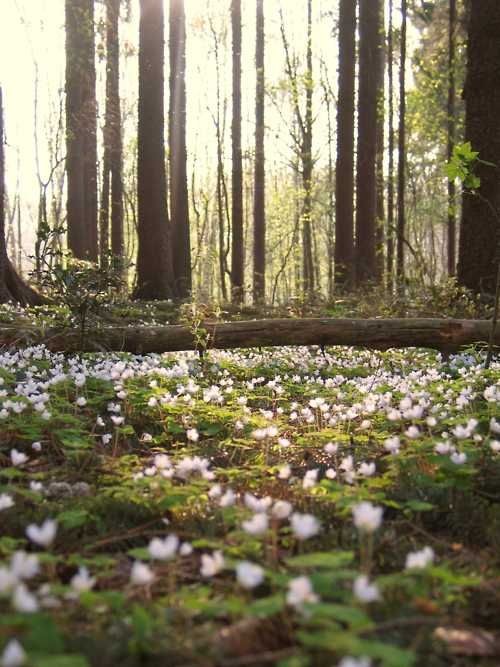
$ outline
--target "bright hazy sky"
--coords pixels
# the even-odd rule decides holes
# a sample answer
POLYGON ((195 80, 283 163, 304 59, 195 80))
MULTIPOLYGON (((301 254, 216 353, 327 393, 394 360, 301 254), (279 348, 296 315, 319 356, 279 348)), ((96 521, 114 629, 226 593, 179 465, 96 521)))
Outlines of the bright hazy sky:
MULTIPOLYGON (((23 210, 23 227, 27 231, 34 226, 25 207, 31 203, 31 216, 35 215, 38 188, 35 169, 34 126, 35 77, 38 73, 38 108, 37 121, 42 178, 47 177, 47 128, 52 125, 59 103, 58 91, 64 89, 64 0, 0 0, 0 82, 4 90, 5 123, 8 144, 7 149, 8 189, 13 190, 19 172, 25 206, 23 210)), ((227 25, 227 48, 221 47, 221 55, 224 60, 224 85, 226 93, 230 96, 230 45, 229 0, 185 0, 188 25, 187 55, 188 59, 187 87, 188 103, 188 148, 191 160, 214 166, 214 127, 208 107, 215 108, 215 69, 213 55, 213 40, 207 28, 206 20, 208 7, 216 25, 227 25)), ((283 9, 289 40, 300 53, 305 44, 306 0, 265 0, 266 24, 266 80, 275 84, 283 74, 283 50, 279 34, 279 7, 283 9)), ((254 65, 255 35, 255 0, 243 0, 243 143, 252 147, 253 132, 255 77, 254 65)), ((313 39, 315 78, 319 76, 319 56, 328 63, 330 81, 336 89, 337 67, 336 41, 332 36, 334 20, 327 12, 337 13, 337 2, 330 0, 313 0, 313 39)), ((275 109, 268 104, 267 121, 272 128, 267 137, 267 156, 269 163, 285 164, 289 158, 287 133, 275 109)), ((135 116, 133 109, 137 93, 137 59, 131 56, 122 66, 122 92, 127 107, 131 107, 130 119, 126 127, 126 138, 132 139, 135 129, 135 116)), ((127 40, 137 48, 138 39, 138 0, 132 0, 132 21, 121 29, 121 41, 127 40)), ((325 158, 325 115, 320 111, 316 122, 315 147, 319 159, 325 158)), ((104 69, 102 65, 98 69, 98 83, 102 92, 104 69)), ((229 140, 230 120, 228 116, 226 133, 229 140)), ((316 98, 316 112, 320 106, 319 92, 316 98)))

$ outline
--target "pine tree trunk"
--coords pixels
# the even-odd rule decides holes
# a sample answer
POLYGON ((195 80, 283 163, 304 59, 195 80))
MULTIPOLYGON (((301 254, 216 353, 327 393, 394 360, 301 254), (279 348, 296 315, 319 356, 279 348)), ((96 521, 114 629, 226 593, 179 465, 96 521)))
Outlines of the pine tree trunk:
POLYGON ((387 205, 387 263, 386 267, 387 275, 387 288, 390 294, 393 290, 394 250, 394 169, 394 149, 395 145, 394 128, 394 76, 393 78, 394 51, 393 11, 393 0, 389 0, 388 50, 388 116, 388 182, 387 205))
POLYGON ((386 59, 385 38, 385 17, 384 2, 381 2, 379 20, 379 45, 377 61, 378 68, 377 89, 377 107, 376 154, 376 265, 376 274, 377 282, 381 283, 384 272, 384 251, 385 241, 384 237, 385 209, 385 194, 384 161, 385 148, 384 144, 385 136, 384 130, 385 124, 385 63, 386 59))
POLYGON ((334 260, 335 238, 334 228, 335 214, 334 183, 333 144, 333 133, 332 104, 335 100, 328 79, 328 75, 326 66, 323 61, 324 74, 322 77, 323 99, 326 109, 327 131, 327 187, 328 191, 327 202, 327 217, 326 240, 327 266, 327 298, 331 302, 334 292, 334 260))
POLYGON ((256 120, 255 139, 254 205, 253 284, 253 298, 255 303, 263 303, 265 299, 265 232, 266 228, 265 211, 265 154, 264 147, 265 129, 264 120, 265 108, 264 104, 265 96, 265 82, 264 59, 265 40, 264 31, 264 13, 263 0, 256 0, 256 50, 255 55, 256 77, 256 99, 255 116, 256 120))
POLYGON ((170 152, 170 201, 173 257, 173 263, 176 291, 182 300, 190 296, 192 288, 189 217, 189 206, 187 180, 186 113, 186 31, 184 5, 184 0, 170 0, 170 16, 169 20, 170 36, 169 44, 170 66, 169 146, 170 152))
POLYGON ((405 75, 406 63, 406 43, 407 21, 407 0, 402 0, 401 48, 400 55, 399 90, 399 122, 398 145, 398 186, 397 207, 396 270, 397 286, 400 291, 404 291, 405 275, 404 250, 406 219, 405 199, 406 179, 405 167, 406 133, 406 79, 405 75))
MULTIPOLYGON (((455 99, 456 95, 455 70, 456 34, 456 0, 449 0, 449 20, 448 49, 448 92, 447 115, 447 155, 448 161, 452 158, 455 143, 456 123, 455 99)), ((455 182, 449 178, 448 183, 448 209, 447 232, 447 244, 448 276, 454 276, 456 272, 456 193, 455 182)))
POLYGON ((232 51, 232 184, 232 236, 231 259, 231 279, 232 299, 234 303, 242 303, 244 296, 244 257, 243 234, 243 180, 241 134, 241 60, 242 38, 241 13, 241 0, 231 0, 232 51))
POLYGON ((376 279, 376 245, 375 241, 376 223, 376 172, 377 130, 378 58, 380 50, 379 18, 380 12, 380 0, 360 0, 359 27, 359 83, 358 106, 357 180, 356 185, 356 281, 359 285, 376 279))
POLYGON ((138 227, 137 286, 134 297, 145 299, 166 299, 174 296, 173 283, 172 258, 167 211, 164 130, 164 21, 162 0, 140 0, 139 51, 138 154, 137 184, 138 188, 138 227))
POLYGON ((106 0, 107 29, 106 34, 107 56, 106 87, 106 119, 111 181, 110 185, 111 199, 111 250, 118 268, 123 272, 124 268, 124 231, 123 180, 123 157, 120 98, 119 93, 120 70, 119 63, 119 28, 120 0, 106 0))
POLYGON ((339 71, 337 121, 336 197, 335 202, 335 285, 340 287, 353 283, 354 237, 354 120, 355 100, 355 43, 356 21, 356 0, 340 0, 339 15, 339 71))
MULTIPOLYGON (((100 265, 107 268, 109 259, 109 213, 110 185, 110 166, 109 149, 105 142, 104 147, 102 177, 102 183, 100 207, 99 222, 99 237, 100 265)), ((104 133, 106 136, 106 128, 104 133)), ((106 138, 103 140, 106 142, 106 138)))
POLYGON ((67 173, 67 210, 68 246, 76 258, 98 261, 97 208, 97 144, 96 140, 97 124, 96 113, 97 109, 95 86, 96 82, 95 61, 94 14, 93 0, 66 0, 66 131, 67 153, 66 161, 67 173))
POLYGON ((484 291, 493 294, 495 290, 495 278, 500 255, 500 95, 499 77, 500 49, 500 3, 496 0, 474 0, 470 5, 467 53, 467 70, 464 91, 466 113, 465 126, 465 140, 471 142, 473 150, 478 151, 480 160, 492 163, 492 166, 479 162, 474 170, 480 178, 480 187, 476 194, 464 193, 460 234, 458 273, 459 282, 476 293, 484 291))
POLYGON ((303 264, 303 272, 304 294, 310 301, 313 299, 315 286, 314 275, 312 239, 312 181, 313 167, 312 144, 312 128, 313 124, 312 109, 313 80, 312 61, 312 0, 307 0, 307 38, 306 61, 306 105, 304 123, 302 147, 302 181, 304 194, 302 216, 303 264))

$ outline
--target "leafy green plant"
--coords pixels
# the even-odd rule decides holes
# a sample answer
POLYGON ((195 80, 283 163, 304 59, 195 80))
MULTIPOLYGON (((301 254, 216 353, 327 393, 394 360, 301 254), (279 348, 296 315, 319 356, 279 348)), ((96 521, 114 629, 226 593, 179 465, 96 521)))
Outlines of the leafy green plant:
POLYGON ((453 181, 458 179, 467 190, 474 191, 480 187, 480 178, 475 172, 476 165, 480 163, 491 166, 495 166, 490 163, 484 161, 479 158, 479 152, 472 149, 471 142, 466 142, 455 145, 451 159, 445 166, 445 172, 449 180, 453 181))
POLYGON ((119 291, 124 286, 118 267, 112 263, 103 267, 87 261, 75 259, 69 254, 65 253, 53 267, 47 266, 40 271, 38 277, 39 283, 49 294, 52 298, 62 303, 66 306, 76 322, 80 333, 80 347, 84 347, 87 329, 92 317, 98 314, 104 305, 108 305, 114 291, 119 291))

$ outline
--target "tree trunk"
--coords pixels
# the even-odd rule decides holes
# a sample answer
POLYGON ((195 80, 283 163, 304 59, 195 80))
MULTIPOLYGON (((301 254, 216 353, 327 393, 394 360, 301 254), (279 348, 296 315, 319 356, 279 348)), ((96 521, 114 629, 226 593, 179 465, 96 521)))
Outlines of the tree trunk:
POLYGON ((186 31, 184 5, 184 0, 170 0, 170 17, 169 21, 170 33, 169 47, 170 63, 170 104, 169 111, 170 201, 174 276, 176 291, 179 297, 184 299, 190 296, 192 287, 189 218, 189 207, 187 177, 186 116, 187 112, 186 89, 186 31))
POLYGON ((225 303, 228 299, 226 283, 228 249, 225 240, 225 218, 228 214, 224 170, 224 139, 226 99, 222 100, 221 81, 222 77, 221 72, 219 37, 213 23, 209 22, 210 30, 213 37, 216 81, 216 113, 212 115, 216 136, 217 165, 216 186, 216 197, 218 262, 221 297, 225 303))
POLYGON ((134 297, 145 299, 164 299, 174 297, 172 263, 172 254, 167 213, 164 132, 164 20, 162 0, 140 0, 139 51, 138 154, 137 182, 138 192, 138 227, 137 286, 134 297))
POLYGON ((323 100, 326 108, 328 157, 327 160, 327 211, 326 243, 327 265, 327 297, 330 302, 333 298, 334 290, 334 262, 335 236, 334 232, 335 210, 334 187, 333 140, 333 135, 332 102, 336 101, 328 79, 328 71, 325 62, 321 61, 322 77, 321 83, 323 91, 323 100))
POLYGON ((65 8, 66 12, 66 132, 67 152, 66 163, 68 180, 67 209, 68 243, 69 248, 77 258, 94 261, 98 260, 97 203, 97 144, 96 140, 97 124, 94 19, 94 9, 93 0, 66 0, 65 8))
MULTIPOLYGON (((455 145, 456 123, 456 117, 455 100, 456 94, 455 71, 456 35, 456 0, 449 0, 448 53, 448 91, 447 114, 447 158, 450 162, 455 145)), ((454 276, 456 272, 456 204, 455 200, 456 194, 455 182, 451 179, 448 179, 448 208, 447 231, 447 246, 448 276, 454 276)))
POLYGON ((376 246, 375 242, 376 220, 376 172, 377 130, 378 60, 380 52, 379 18, 380 14, 380 0, 360 0, 359 27, 359 75, 357 168, 356 197, 356 281, 359 285, 376 279, 376 246))
MULTIPOLYGON (((488 341, 491 333, 491 321, 484 320, 426 319, 353 319, 319 318, 299 319, 289 318, 221 323, 212 321, 203 321, 200 326, 204 330, 205 340, 201 342, 198 334, 189 326, 174 325, 150 327, 134 326, 102 328, 94 332, 90 329, 84 340, 84 349, 90 351, 112 350, 137 354, 159 353, 168 351, 243 348, 270 346, 346 345, 385 350, 390 348, 411 347, 433 348, 445 352, 451 352, 474 343, 488 341)), ((68 352, 82 349, 79 331, 57 330, 46 330, 43 336, 34 328, 24 332, 30 343, 43 342, 50 350, 68 352)), ((0 345, 5 346, 19 343, 20 330, 14 326, 0 326, 0 345)), ((497 329, 493 341, 496 345, 500 344, 500 329, 497 329)))
POLYGON ((458 274, 459 282, 476 293, 484 291, 493 294, 495 290, 496 267, 500 259, 500 181, 499 177, 500 159, 500 91, 498 70, 500 61, 500 3, 495 0, 474 0, 470 5, 467 53, 467 69, 464 93, 466 111, 465 128, 465 140, 471 142, 472 149, 479 152, 479 160, 495 164, 491 166, 479 161, 475 170, 480 179, 480 186, 476 194, 464 192, 460 236, 458 274))
POLYGON ((242 303, 244 296, 244 258, 243 235, 243 182, 241 132, 241 60, 242 38, 241 13, 241 0, 231 0, 232 51, 232 189, 232 236, 231 259, 231 283, 232 299, 234 303, 242 303))
POLYGON ((266 230, 265 209, 265 153, 264 149, 265 129, 264 121, 265 107, 265 81, 264 58, 265 43, 264 26, 264 13, 263 0, 256 0, 256 50, 255 55, 256 77, 256 97, 255 116, 256 120, 255 139, 254 205, 253 268, 253 296, 254 302, 260 304, 265 301, 265 234, 266 230))
POLYGON ((399 73, 399 122, 398 145, 398 184, 397 207, 397 233, 396 244, 397 248, 396 267, 397 286, 400 291, 404 291, 405 272, 404 255, 405 232, 406 222, 405 200, 406 178, 405 168, 406 132, 406 85, 405 81, 406 59, 407 6, 407 0, 401 0, 402 21, 401 28, 400 72, 399 73))
POLYGON ((120 70, 119 63, 119 28, 120 0, 107 0, 106 8, 107 20, 106 42, 107 48, 106 95, 106 122, 108 129, 108 140, 111 183, 111 250, 118 268, 123 272, 124 268, 124 236, 123 173, 123 157, 120 98, 119 93, 120 70))
POLYGON ((6 199, 5 182, 4 128, 3 113, 3 100, 2 89, 0 86, 0 303, 15 302, 23 306, 32 305, 40 305, 43 301, 42 297, 30 287, 24 283, 15 270, 8 256, 5 232, 5 203, 6 199))
POLYGON ((312 240, 312 177, 313 171, 312 138, 313 123, 312 108, 313 83, 312 58, 312 0, 307 0, 307 38, 306 61, 306 101, 302 148, 302 176, 304 195, 302 216, 303 228, 303 272, 304 294, 309 300, 313 300, 315 287, 314 274, 312 240))
POLYGON ((355 86, 355 43, 356 21, 356 0, 340 0, 339 15, 339 71, 337 121, 337 142, 335 220, 335 284, 340 287, 352 284, 353 280, 354 240, 354 136, 355 86))
POLYGON ((378 67, 377 92, 376 166, 376 274, 377 282, 381 283, 384 272, 384 244, 385 200, 384 158, 385 150, 384 142, 385 136, 384 130, 385 124, 385 62, 386 58, 385 39, 385 17, 384 2, 381 2, 379 20, 379 38, 380 42, 377 61, 378 67))
POLYGON ((387 205, 387 287, 389 294, 393 291, 394 253, 394 172, 394 149, 395 145, 394 130, 394 79, 393 75, 394 67, 394 42, 393 19, 393 0, 389 0, 388 50, 388 95, 389 99, 388 104, 388 131, 389 135, 388 140, 388 182, 387 205))
MULTIPOLYGON (((105 139, 103 156, 102 183, 100 208, 99 223, 99 239, 100 261, 101 267, 107 267, 109 258, 109 207, 110 189, 111 185, 110 180, 110 166, 109 149, 106 145, 106 137, 105 139)), ((103 132, 106 136, 106 127, 103 132)))

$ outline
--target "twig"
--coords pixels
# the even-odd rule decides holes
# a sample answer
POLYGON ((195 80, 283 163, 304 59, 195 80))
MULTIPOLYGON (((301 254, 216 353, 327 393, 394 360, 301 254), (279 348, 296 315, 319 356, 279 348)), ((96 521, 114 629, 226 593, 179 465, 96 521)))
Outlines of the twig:
POLYGON ((494 341, 498 318, 500 295, 500 260, 497 269, 497 274, 495 294, 494 310, 492 320, 491 330, 490 335, 487 354, 485 362, 485 369, 488 369, 490 366, 493 354, 494 341))

